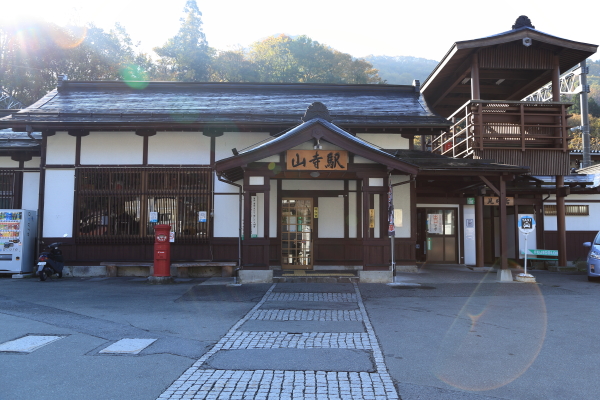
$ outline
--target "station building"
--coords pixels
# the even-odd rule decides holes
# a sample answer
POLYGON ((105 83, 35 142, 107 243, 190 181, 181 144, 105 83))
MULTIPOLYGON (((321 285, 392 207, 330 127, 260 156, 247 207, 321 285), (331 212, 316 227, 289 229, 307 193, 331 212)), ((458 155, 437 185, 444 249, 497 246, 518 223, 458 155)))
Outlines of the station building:
POLYGON ((567 219, 586 214, 565 199, 572 195, 585 200, 588 216, 600 202, 598 183, 591 177, 572 179, 568 145, 567 102, 561 102, 558 88, 552 102, 523 101, 526 96, 550 81, 557 89, 560 75, 595 53, 598 46, 562 39, 537 30, 521 17, 511 30, 489 37, 455 43, 423 85, 370 85, 71 81, 60 75, 57 88, 31 106, 17 112, 6 111, 0 121, 0 129, 9 129, 0 141, 0 163, 5 207, 39 209, 41 239, 45 242, 57 240, 72 244, 64 249, 65 257, 71 265, 97 265, 108 262, 152 262, 155 224, 170 224, 175 235, 170 256, 175 263, 232 263, 242 268, 240 276, 247 281, 271 281, 274 270, 359 270, 361 281, 391 281, 392 269, 414 271, 418 262, 481 265, 495 263, 505 272, 510 258, 518 259, 522 243, 516 225, 518 214, 534 214, 538 222, 535 247, 559 249, 559 263, 566 264, 570 240, 576 241, 600 229, 589 222, 576 238, 567 235, 567 219))

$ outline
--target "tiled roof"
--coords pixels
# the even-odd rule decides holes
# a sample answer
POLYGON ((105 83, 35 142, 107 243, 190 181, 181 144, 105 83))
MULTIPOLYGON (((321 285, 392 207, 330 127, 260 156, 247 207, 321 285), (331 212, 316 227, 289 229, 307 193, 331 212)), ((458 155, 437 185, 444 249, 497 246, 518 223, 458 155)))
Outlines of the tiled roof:
POLYGON ((91 82, 63 81, 58 89, 51 92, 34 104, 0 121, 0 127, 13 123, 41 125, 46 124, 107 124, 198 123, 233 124, 237 123, 297 125, 309 104, 318 101, 326 105, 330 111, 334 122, 339 125, 367 126, 386 125, 413 127, 448 127, 450 122, 431 111, 413 86, 387 85, 284 84, 147 82, 142 90, 131 88, 124 82, 91 82))

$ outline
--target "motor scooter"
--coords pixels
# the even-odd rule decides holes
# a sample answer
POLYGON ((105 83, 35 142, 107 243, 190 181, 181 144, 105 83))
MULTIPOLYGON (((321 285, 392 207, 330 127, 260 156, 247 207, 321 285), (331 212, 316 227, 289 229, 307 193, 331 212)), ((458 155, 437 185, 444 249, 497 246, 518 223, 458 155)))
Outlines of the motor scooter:
POLYGON ((38 257, 37 270, 37 274, 39 277, 40 281, 45 281, 49 277, 57 273, 58 278, 62 278, 62 274, 64 266, 64 261, 62 253, 59 247, 64 244, 61 242, 56 242, 47 246, 47 251, 43 251, 38 257))

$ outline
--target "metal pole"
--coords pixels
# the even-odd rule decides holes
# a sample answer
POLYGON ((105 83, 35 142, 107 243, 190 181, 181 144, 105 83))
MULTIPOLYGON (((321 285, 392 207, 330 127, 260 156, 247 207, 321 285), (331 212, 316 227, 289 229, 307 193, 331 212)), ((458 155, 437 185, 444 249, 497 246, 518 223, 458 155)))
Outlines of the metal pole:
POLYGON ((390 236, 391 242, 391 254, 392 272, 392 279, 394 282, 395 278, 395 265, 394 246, 394 242, 395 236, 391 235, 393 236, 390 236))
POLYGON ((524 274, 527 275, 527 260, 528 244, 527 246, 528 233, 525 233, 525 243, 524 268, 524 274))
POLYGON ((586 63, 585 60, 580 63, 581 74, 580 75, 581 90, 580 95, 581 118, 583 153, 583 158, 582 167, 584 168, 591 165, 590 146, 590 129, 589 122, 588 99, 587 70, 586 63))

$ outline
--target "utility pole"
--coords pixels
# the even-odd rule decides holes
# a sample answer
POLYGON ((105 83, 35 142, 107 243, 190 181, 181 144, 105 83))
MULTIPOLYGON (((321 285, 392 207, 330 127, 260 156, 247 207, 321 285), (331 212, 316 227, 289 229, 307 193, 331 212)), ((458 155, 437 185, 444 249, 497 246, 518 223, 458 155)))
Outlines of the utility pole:
POLYGON ((580 76, 581 88, 580 96, 581 116, 582 141, 583 147, 583 159, 582 166, 583 168, 591 166, 590 145, 590 129, 589 122, 588 99, 588 94, 590 90, 587 81, 588 68, 585 60, 580 63, 581 72, 580 76))

